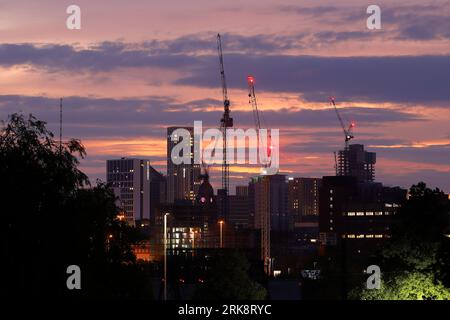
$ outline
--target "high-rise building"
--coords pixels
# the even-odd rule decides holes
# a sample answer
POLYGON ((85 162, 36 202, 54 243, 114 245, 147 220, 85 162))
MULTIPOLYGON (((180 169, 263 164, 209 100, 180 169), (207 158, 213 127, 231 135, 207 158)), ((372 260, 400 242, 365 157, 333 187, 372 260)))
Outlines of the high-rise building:
POLYGON ((270 229, 273 231, 284 231, 288 230, 288 186, 285 175, 277 174, 273 175, 268 175, 255 178, 254 185, 255 216, 254 214, 255 229, 261 229, 261 214, 269 214, 270 218, 270 229))
POLYGON ((290 229, 298 222, 302 221, 302 217, 309 216, 318 216, 319 212, 319 189, 321 185, 321 178, 294 178, 290 177, 288 180, 288 203, 289 221, 290 229))
POLYGON ((236 186, 236 195, 239 196, 248 197, 249 193, 249 186, 245 185, 241 186, 236 186))
POLYGON ((364 150, 364 145, 358 144, 351 144, 347 150, 340 150, 337 161, 337 176, 351 176, 355 177, 360 181, 374 181, 375 177, 375 173, 376 153, 372 152, 368 152, 364 150))
MULTIPOLYGON (((194 164, 194 132, 193 127, 167 127, 167 190, 166 194, 167 198, 167 203, 173 203, 178 200, 189 200, 194 201, 198 192, 198 189, 201 183, 200 178, 201 169, 199 164, 194 164), (184 137, 177 135, 174 131, 178 129, 185 129, 189 134, 189 139, 190 153, 188 156, 190 163, 175 164, 172 160, 172 150, 177 144, 183 142, 185 144, 184 137)), ((187 156, 181 153, 176 155, 178 157, 187 156)))
POLYGON ((151 169, 149 161, 145 159, 127 158, 120 158, 122 159, 107 160, 106 167, 107 175, 107 183, 111 184, 115 194, 119 199, 119 205, 124 210, 127 221, 132 225, 137 220, 150 219, 150 173, 151 169))
POLYGON ((250 219, 250 204, 249 197, 244 195, 228 195, 229 207, 229 214, 227 222, 232 224, 236 228, 248 228, 250 219))
POLYGON ((294 178, 290 177, 288 180, 288 192, 289 212, 297 212, 299 216, 319 215, 319 189, 321 185, 321 178, 294 178))
POLYGON ((150 191, 149 189, 150 195, 150 219, 154 220, 157 210, 162 204, 166 203, 166 177, 162 174, 154 169, 153 167, 149 166, 149 175, 150 191))

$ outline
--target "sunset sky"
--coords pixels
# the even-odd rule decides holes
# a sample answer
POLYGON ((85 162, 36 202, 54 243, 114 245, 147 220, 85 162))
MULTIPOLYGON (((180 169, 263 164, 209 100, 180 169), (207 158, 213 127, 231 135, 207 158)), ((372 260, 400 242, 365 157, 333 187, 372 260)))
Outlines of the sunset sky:
MULTIPOLYGON (((82 168, 92 180, 105 178, 105 160, 124 156, 149 158, 156 169, 165 172, 166 146, 166 126, 192 126, 194 120, 203 120, 205 126, 217 127, 223 110, 216 45, 216 33, 222 34, 232 116, 237 127, 253 126, 252 110, 248 103, 246 76, 255 75, 259 106, 263 110, 266 127, 280 129, 281 155, 281 171, 291 176, 319 177, 335 173, 333 152, 343 147, 343 136, 334 111, 329 107, 328 96, 335 96, 344 118, 356 122, 354 143, 363 143, 369 151, 377 152, 376 181, 406 187, 421 180, 450 193, 450 1, 367 1, 355 0, 323 1, 229 0, 151 1, 147 0, 61 1, 0 1, 0 118, 4 120, 13 112, 31 113, 48 122, 50 128, 58 135, 59 98, 64 97, 64 138, 80 138, 86 147, 88 155, 82 162, 82 168), (367 30, 367 8, 371 3, 381 6, 382 30, 367 30), (68 30, 66 7, 73 3, 81 7, 81 30, 68 30)), ((255 168, 230 167, 232 185, 245 184, 255 168)), ((220 181, 220 172, 212 170, 213 181, 220 181)))

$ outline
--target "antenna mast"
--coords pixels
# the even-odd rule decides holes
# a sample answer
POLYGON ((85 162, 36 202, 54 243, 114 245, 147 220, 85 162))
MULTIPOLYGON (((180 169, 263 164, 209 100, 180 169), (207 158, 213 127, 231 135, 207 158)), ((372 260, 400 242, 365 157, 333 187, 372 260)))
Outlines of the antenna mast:
POLYGON ((63 98, 60 98, 60 115, 59 122, 60 126, 59 139, 59 151, 61 155, 62 153, 62 115, 62 108, 63 108, 62 104, 63 98))

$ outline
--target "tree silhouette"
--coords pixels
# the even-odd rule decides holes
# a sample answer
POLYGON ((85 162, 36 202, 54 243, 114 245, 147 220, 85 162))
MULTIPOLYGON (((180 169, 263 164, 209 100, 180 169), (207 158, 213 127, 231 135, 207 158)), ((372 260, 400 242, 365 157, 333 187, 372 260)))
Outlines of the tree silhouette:
POLYGON ((383 284, 381 290, 365 290, 364 287, 355 289, 351 294, 353 298, 370 299, 450 299, 450 283, 449 279, 450 259, 450 239, 445 236, 448 232, 448 222, 450 209, 448 197, 441 190, 428 188, 425 183, 421 182, 411 187, 408 199, 402 206, 398 213, 394 218, 394 223, 392 229, 392 237, 385 245, 380 257, 383 284))
POLYGON ((130 247, 135 237, 131 229, 116 218, 118 211, 113 193, 107 186, 101 183, 92 188, 86 175, 78 169, 79 159, 85 156, 85 149, 79 140, 72 139, 59 145, 43 122, 30 115, 26 117, 20 114, 13 114, 2 125, 0 136, 0 176, 2 180, 0 184, 1 205, 0 228, 0 246, 2 283, 0 296, 17 297, 29 296, 42 298, 58 296, 91 297, 130 297, 149 294, 140 268, 136 263, 130 247), (77 265, 81 267, 82 290, 68 290, 66 286, 66 270, 69 265, 77 265))
POLYGON ((216 252, 212 257, 208 265, 208 270, 205 279, 204 284, 199 286, 195 295, 195 299, 210 300, 261 300, 266 297, 266 290, 258 283, 251 278, 248 273, 250 265, 244 254, 235 250, 229 251, 216 252))

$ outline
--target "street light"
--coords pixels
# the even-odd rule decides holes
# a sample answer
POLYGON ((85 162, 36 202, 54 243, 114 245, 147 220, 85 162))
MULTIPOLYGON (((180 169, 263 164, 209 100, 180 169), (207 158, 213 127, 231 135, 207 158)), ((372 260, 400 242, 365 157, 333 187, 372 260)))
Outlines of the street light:
POLYGON ((220 231, 220 248, 223 248, 223 227, 224 221, 222 220, 219 221, 220 231))
POLYGON ((167 300, 167 218, 170 213, 165 213, 164 216, 164 300, 167 300))

